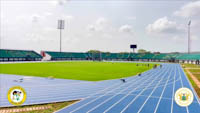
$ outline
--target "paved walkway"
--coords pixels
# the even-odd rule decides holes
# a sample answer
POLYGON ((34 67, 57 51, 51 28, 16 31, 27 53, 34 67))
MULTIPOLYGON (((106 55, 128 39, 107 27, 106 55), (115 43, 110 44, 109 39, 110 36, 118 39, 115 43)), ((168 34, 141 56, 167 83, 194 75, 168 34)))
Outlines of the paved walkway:
POLYGON ((43 110, 51 108, 51 106, 43 106, 39 107, 34 107, 20 108, 10 108, 12 109, 5 108, 0 110, 0 113, 12 113, 25 112, 39 110, 43 110))

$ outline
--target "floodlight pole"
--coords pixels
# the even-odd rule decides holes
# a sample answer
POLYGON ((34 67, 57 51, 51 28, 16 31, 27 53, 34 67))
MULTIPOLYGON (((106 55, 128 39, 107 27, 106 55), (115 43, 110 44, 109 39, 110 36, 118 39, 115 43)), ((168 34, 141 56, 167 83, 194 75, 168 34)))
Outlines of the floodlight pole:
POLYGON ((191 51, 190 50, 191 43, 190 40, 190 31, 191 19, 188 24, 188 53, 189 55, 191 51))
POLYGON ((62 29, 60 29, 60 52, 62 52, 62 29))
POLYGON ((64 20, 58 20, 58 28, 60 31, 60 52, 62 52, 62 29, 64 29, 64 20))

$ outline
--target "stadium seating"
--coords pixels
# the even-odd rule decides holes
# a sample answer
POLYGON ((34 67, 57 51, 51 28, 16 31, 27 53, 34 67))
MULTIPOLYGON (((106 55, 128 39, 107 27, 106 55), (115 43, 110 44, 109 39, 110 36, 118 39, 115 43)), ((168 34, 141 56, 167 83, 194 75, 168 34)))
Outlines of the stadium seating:
POLYGON ((73 60, 71 59, 77 60, 75 59, 84 60, 149 60, 147 61, 151 60, 166 61, 185 60, 200 60, 200 54, 179 54, 163 53, 159 54, 147 53, 108 53, 110 52, 104 53, 82 53, 64 52, 45 52, 47 53, 51 56, 53 60, 67 60, 67 58, 73 60))
POLYGON ((200 58, 200 54, 182 54, 178 56, 175 58, 178 60, 199 60, 200 58))
POLYGON ((43 57, 39 54, 33 51, 23 50, 12 50, 4 49, 0 49, 0 61, 40 61, 42 58, 43 57))
POLYGON ((76 52, 78 53, 72 52, 55 52, 45 51, 45 53, 49 54, 51 56, 51 60, 84 60, 88 59, 89 55, 88 57, 88 54, 84 53, 80 53, 76 52))
POLYGON ((153 55, 152 59, 157 60, 166 60, 164 58, 168 55, 166 54, 154 54, 154 57, 153 55))
MULTIPOLYGON (((155 61, 153 60, 160 61, 168 61, 172 62, 179 61, 199 61, 200 59, 200 52, 199 54, 195 54, 177 53, 173 53, 175 54, 169 53, 162 53, 158 54, 150 53, 111 53, 107 52, 101 53, 91 53, 73 52, 59 52, 47 51, 43 51, 51 57, 49 60, 142 60, 155 61)), ((0 49, 0 61, 40 61, 42 58, 43 57, 39 54, 33 51, 23 50, 16 50, 0 49)))
POLYGON ((144 59, 153 59, 154 54, 148 53, 144 55, 143 58, 144 59))

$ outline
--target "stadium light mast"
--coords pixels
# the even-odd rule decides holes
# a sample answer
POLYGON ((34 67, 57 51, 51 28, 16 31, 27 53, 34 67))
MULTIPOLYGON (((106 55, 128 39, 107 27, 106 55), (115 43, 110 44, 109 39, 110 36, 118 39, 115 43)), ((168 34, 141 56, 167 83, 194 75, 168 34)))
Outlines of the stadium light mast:
POLYGON ((63 20, 58 20, 58 28, 60 31, 60 52, 62 52, 62 29, 64 29, 64 27, 65 21, 63 20))
POLYGON ((190 37, 190 31, 191 19, 188 24, 188 54, 190 54, 191 50, 190 52, 191 47, 190 49, 191 44, 190 37))

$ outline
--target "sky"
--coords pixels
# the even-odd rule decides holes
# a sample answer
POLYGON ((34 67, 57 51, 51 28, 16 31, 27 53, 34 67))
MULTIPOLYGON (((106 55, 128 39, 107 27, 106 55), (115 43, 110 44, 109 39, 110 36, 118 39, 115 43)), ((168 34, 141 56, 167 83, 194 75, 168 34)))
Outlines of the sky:
POLYGON ((59 51, 60 32, 57 28, 57 24, 59 19, 65 20, 65 28, 62 32, 62 51, 69 52, 85 52, 92 49, 111 52, 128 52, 132 51, 130 48, 130 44, 137 44, 139 49, 143 49, 154 52, 187 52, 188 26, 189 19, 191 22, 191 51, 200 51, 200 1, 196 0, 120 0, 0 0, 0 29, 0 49, 7 49, 34 50, 38 52, 42 50, 49 51, 59 51))

